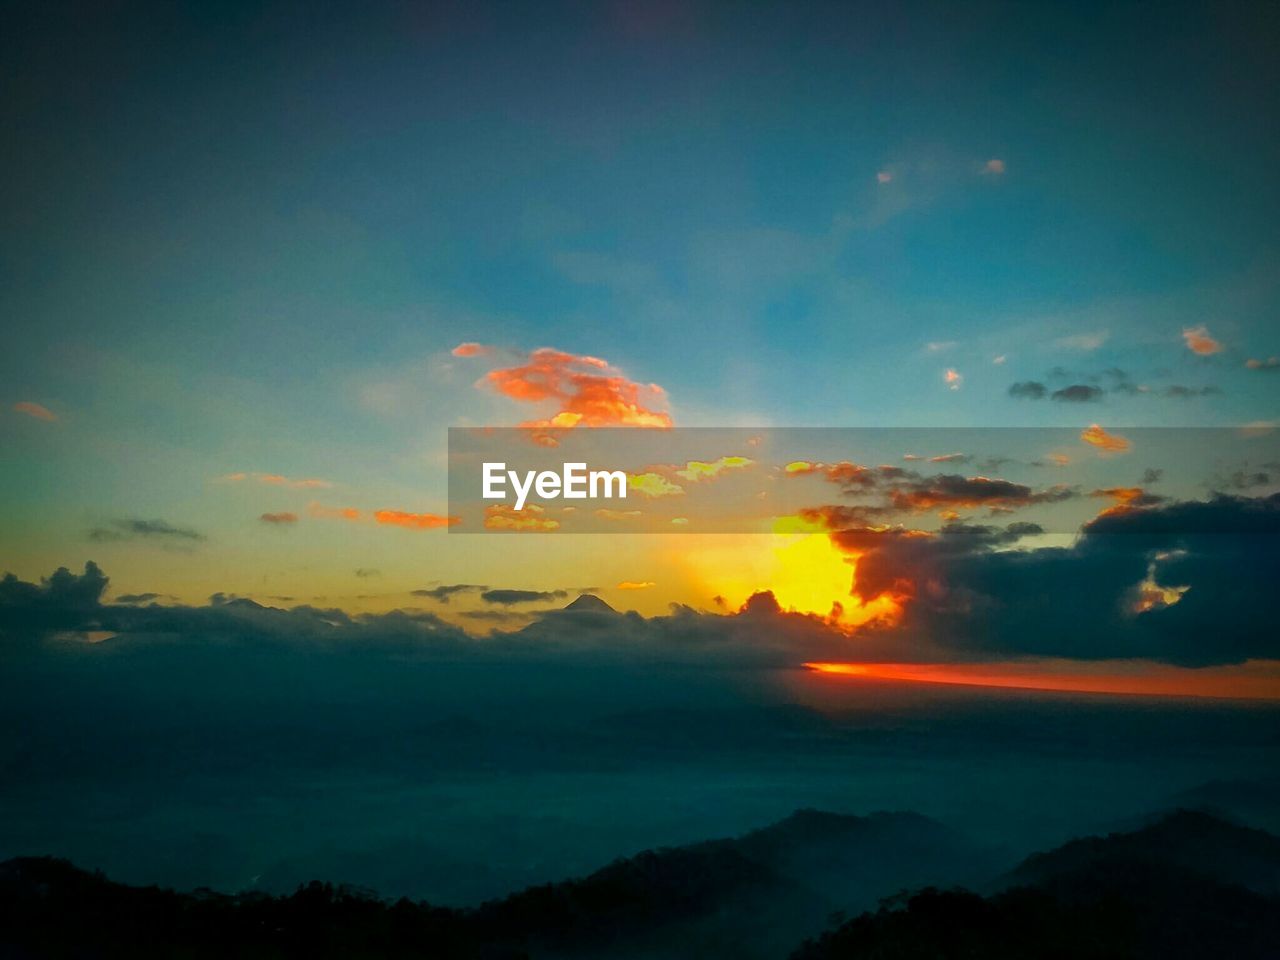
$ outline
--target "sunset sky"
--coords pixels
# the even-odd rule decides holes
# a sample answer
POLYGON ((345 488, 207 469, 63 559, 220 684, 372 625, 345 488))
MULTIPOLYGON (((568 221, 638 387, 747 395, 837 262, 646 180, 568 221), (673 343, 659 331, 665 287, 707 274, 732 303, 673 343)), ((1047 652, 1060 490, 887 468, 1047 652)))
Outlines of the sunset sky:
MULTIPOLYGON (((340 610, 372 632, 396 609, 466 635, 536 642, 581 591, 640 614, 615 641, 689 632, 716 636, 771 664, 876 663, 880 677, 1092 690, 1280 698, 1273 585, 1280 518, 1280 82, 1274 50, 1248 10, 979 4, 840 8, 656 4, 486 10, 370 4, 315 24, 308 6, 37 11, 2 40, 9 92, 0 106, 13 148, 0 157, 3 348, 0 352, 0 569, 29 584, 92 560, 110 580, 88 617, 30 621, 86 640, 169 629, 149 605, 200 615, 239 597, 282 610, 340 610), (448 427, 1058 428, 1014 463, 1003 449, 902 448, 871 459, 838 448, 773 456, 728 445, 645 465, 667 483, 798 483, 814 498, 766 534, 669 533, 598 535, 469 535, 448 525, 448 427), (1219 427, 1226 453, 1189 442, 1158 459, 1143 429, 1219 427), (710 478, 676 474, 729 456, 753 461, 710 478), (835 515, 855 485, 878 512, 835 515)), ((860 670, 832 669, 832 683, 856 683, 860 670)))

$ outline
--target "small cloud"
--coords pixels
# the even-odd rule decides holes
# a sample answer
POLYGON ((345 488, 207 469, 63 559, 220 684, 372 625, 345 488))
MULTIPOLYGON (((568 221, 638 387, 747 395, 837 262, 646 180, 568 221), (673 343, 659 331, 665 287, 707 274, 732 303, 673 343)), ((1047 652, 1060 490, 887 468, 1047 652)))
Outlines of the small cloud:
POLYGON ((1142 485, 1147 486, 1159 482, 1163 475, 1163 469, 1155 468, 1147 468, 1144 472, 1142 478, 1142 485))
POLYGON ((484 525, 486 529, 522 532, 545 532, 557 530, 560 526, 560 521, 546 517, 544 508, 534 504, 527 504, 523 510, 518 511, 508 504, 493 504, 486 508, 484 525))
POLYGON ((879 184, 889 184, 893 179, 893 175, 891 171, 887 170, 882 170, 877 172, 876 179, 879 184))
POLYGON ((1097 424, 1093 424, 1081 432, 1080 439, 1087 443, 1109 452, 1126 452, 1133 446, 1129 440, 1121 436, 1109 433, 1097 424))
POLYGON ((429 513, 414 513, 397 510, 380 510, 374 512, 374 519, 378 524, 398 526, 410 529, 423 530, 444 528, 455 525, 461 520, 457 517, 446 516, 429 513))
POLYGON ((1009 396, 1020 399, 1029 399, 1036 400, 1043 399, 1047 393, 1047 389, 1044 384, 1036 381, 1023 381, 1012 384, 1008 390, 1009 396))
POLYGON ((643 513, 639 510, 629 510, 621 511, 608 508, 602 508, 595 511, 595 516, 601 519, 616 521, 628 521, 640 517, 643 513))
POLYGON ((1007 359, 1007 355, 1003 354, 993 356, 992 363, 996 365, 1001 365, 1005 364, 1007 359))
POLYGON ((944 374, 944 380, 948 388, 953 391, 959 390, 963 382, 963 376, 959 372, 952 368, 948 368, 944 374))
POLYGON ((412 596, 432 599, 441 603, 448 604, 453 596, 463 593, 484 591, 489 588, 484 585, 462 583, 464 584, 453 584, 437 585, 430 588, 419 589, 411 591, 412 596))
POLYGON ((474 342, 462 342, 451 350, 452 355, 459 357, 473 357, 491 354, 494 348, 474 342))
POLYGON ((666 496, 679 495, 685 492, 683 487, 672 483, 658 473, 652 472, 628 475, 628 487, 632 490, 648 497, 655 498, 666 496))
POLYGON ((1188 349, 1199 356, 1207 356, 1219 353, 1224 349, 1222 343, 1211 336, 1206 326, 1204 324, 1194 327, 1183 328, 1182 337, 1188 349))
POLYGON ((996 158, 991 158, 983 165, 983 174, 998 176, 1003 175, 1006 171, 1006 164, 1002 159, 996 158))
POLYGON ((356 568, 354 575, 358 578, 366 579, 367 578, 375 578, 381 576, 381 571, 377 569, 365 568, 356 568))
POLYGON ((260 515, 259 520, 272 525, 290 525, 298 523, 298 517, 295 513, 289 512, 281 512, 277 513, 264 513, 260 515))
POLYGON ((723 456, 714 461, 707 462, 701 461, 688 461, 684 468, 675 471, 676 475, 690 482, 713 478, 725 470, 745 468, 755 462, 751 459, 739 456, 723 456))
POLYGON ((1217 395, 1222 393, 1221 389, 1215 386, 1191 387, 1180 385, 1171 385, 1164 392, 1166 397, 1185 399, 1197 397, 1217 395))
POLYGON ((172 542, 185 541, 202 541, 206 539, 204 535, 193 529, 175 526, 163 520, 117 519, 111 521, 109 527, 90 530, 89 539, 99 542, 111 542, 138 538, 172 542))
POLYGON ((1251 358, 1246 361, 1245 365, 1249 370, 1266 371, 1271 371, 1280 370, 1280 357, 1272 356, 1265 359, 1257 359, 1251 358))
POLYGON ((21 413, 32 418, 48 422, 55 422, 59 419, 57 415, 41 404, 31 401, 22 401, 14 404, 12 409, 16 412, 21 413))
POLYGON ((630 591, 635 590, 643 590, 655 586, 655 583, 651 581, 622 581, 617 584, 617 589, 630 591))
POLYGON ((252 479, 261 484, 296 489, 326 489, 334 486, 330 481, 314 478, 307 478, 297 479, 274 473, 259 473, 233 472, 217 478, 217 482, 228 483, 237 483, 252 479))
POLYGON ((677 526, 687 526, 689 521, 687 517, 676 517, 671 519, 670 524, 677 526))
MULTIPOLYGON (((929 457, 928 461, 934 463, 966 463, 972 458, 968 455, 963 453, 953 453, 951 454, 941 455, 929 457)), ((909 455, 905 455, 903 459, 914 459, 909 455)))
POLYGON ((1057 339, 1054 343, 1057 347, 1085 351, 1092 351, 1101 347, 1109 338, 1109 331, 1098 331, 1071 335, 1057 339))
POLYGON ((1051 398, 1055 401, 1077 403, 1097 401, 1102 395, 1103 391, 1100 387, 1082 384, 1076 384, 1054 391, 1051 398))
POLYGON ((932 341, 925 344, 927 352, 936 353, 948 351, 953 349, 958 345, 957 341, 932 341))
POLYGON ((480 599, 486 603, 502 605, 510 605, 534 602, 564 599, 568 597, 568 592, 564 590, 541 591, 508 589, 494 589, 485 591, 480 594, 480 599))

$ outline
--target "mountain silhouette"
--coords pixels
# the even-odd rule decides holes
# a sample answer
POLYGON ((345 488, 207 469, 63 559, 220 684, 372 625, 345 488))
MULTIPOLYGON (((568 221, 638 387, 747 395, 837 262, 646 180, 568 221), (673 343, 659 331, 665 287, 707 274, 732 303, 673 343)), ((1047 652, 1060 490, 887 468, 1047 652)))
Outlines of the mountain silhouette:
POLYGON ((1190 960, 1211 956, 1258 960, 1280 956, 1280 899, 1275 894, 1280 868, 1280 838, 1194 811, 1175 811, 1136 831, 1076 839, 1054 850, 1031 856, 1002 880, 1003 891, 987 898, 965 890, 928 889, 889 902, 798 948, 791 960, 851 960, 869 957, 942 960, 978 957, 1000 960, 1019 958, 1134 958, 1138 960, 1190 960))
POLYGON ((961 889, 937 889, 983 866, 968 844, 945 827, 913 813, 888 813, 859 817, 802 809, 782 821, 738 837, 646 852, 622 859, 580 879, 539 886, 469 909, 436 907, 424 902, 387 902, 370 893, 313 881, 290 895, 194 893, 122 885, 53 858, 21 858, 0 864, 0 956, 37 957, 422 957, 497 960, 594 957, 849 960, 856 958, 1121 958, 1180 960, 1214 955, 1249 960, 1280 956, 1280 899, 1274 896, 1280 839, 1200 813, 1174 812, 1136 831, 1079 839, 1028 859, 998 880, 1004 889, 987 897, 961 889), (819 936, 833 904, 852 905, 904 881, 915 893, 899 893, 819 936))
POLYGON ((580 595, 564 607, 564 611, 600 613, 618 613, 615 609, 605 601, 594 594, 585 593, 580 595))

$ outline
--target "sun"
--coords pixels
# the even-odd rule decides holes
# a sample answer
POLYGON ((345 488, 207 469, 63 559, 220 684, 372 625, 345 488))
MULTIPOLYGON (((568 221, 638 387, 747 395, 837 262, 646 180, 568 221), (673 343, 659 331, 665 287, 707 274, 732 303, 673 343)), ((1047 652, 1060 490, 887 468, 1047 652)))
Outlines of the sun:
POLYGON ((754 592, 771 591, 782 610, 819 616, 844 629, 852 629, 869 621, 895 618, 900 609, 894 600, 885 596, 866 602, 851 594, 856 574, 857 557, 840 551, 825 532, 796 532, 706 538, 683 549, 681 559, 689 580, 718 599, 723 607, 736 611, 754 592))

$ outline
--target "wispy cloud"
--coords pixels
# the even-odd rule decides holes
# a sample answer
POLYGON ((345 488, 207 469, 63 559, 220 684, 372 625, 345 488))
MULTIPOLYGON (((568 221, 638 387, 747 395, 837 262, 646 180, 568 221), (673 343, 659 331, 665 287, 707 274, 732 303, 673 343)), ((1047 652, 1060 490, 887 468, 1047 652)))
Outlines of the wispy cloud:
POLYGON ((1059 338, 1054 341, 1055 346, 1063 348, 1084 351, 1092 351, 1096 350, 1106 343, 1110 335, 1108 331, 1097 331, 1071 335, 1059 338))
POLYGON ((1098 424, 1093 424, 1081 432, 1080 439, 1084 442, 1109 452, 1126 452, 1131 449, 1132 444, 1128 439, 1118 435, 1109 433, 1098 424))
POLYGON ((282 512, 272 513, 268 512, 260 515, 259 520, 270 525, 285 526, 296 524, 299 518, 296 513, 288 512, 282 512))
POLYGON ((373 517, 378 524, 395 526, 417 530, 429 530, 443 528, 456 525, 460 518, 429 513, 416 513, 397 510, 379 510, 374 512, 373 517))
POLYGON ((107 527, 94 528, 89 534, 90 539, 97 542, 109 542, 136 539, 144 539, 173 542, 196 542, 205 540, 206 536, 191 528, 176 526, 162 519, 143 519, 123 518, 110 521, 107 527))
POLYGON ((48 422, 55 422, 59 419, 57 415, 41 404, 31 401, 22 401, 14 404, 12 409, 29 417, 48 422))
POLYGON ((239 483, 251 480, 264 485, 290 488, 295 489, 326 489, 334 486, 330 481, 314 478, 292 478, 276 473, 245 472, 241 471, 226 474, 216 479, 221 483, 239 483))
POLYGON ((963 375, 954 369, 948 368, 944 374, 944 381, 949 389, 953 391, 959 390, 963 383, 963 375))
POLYGON ((1264 371, 1273 371, 1280 370, 1280 357, 1272 356, 1265 359, 1259 359, 1251 358, 1246 361, 1245 365, 1249 370, 1264 371))

